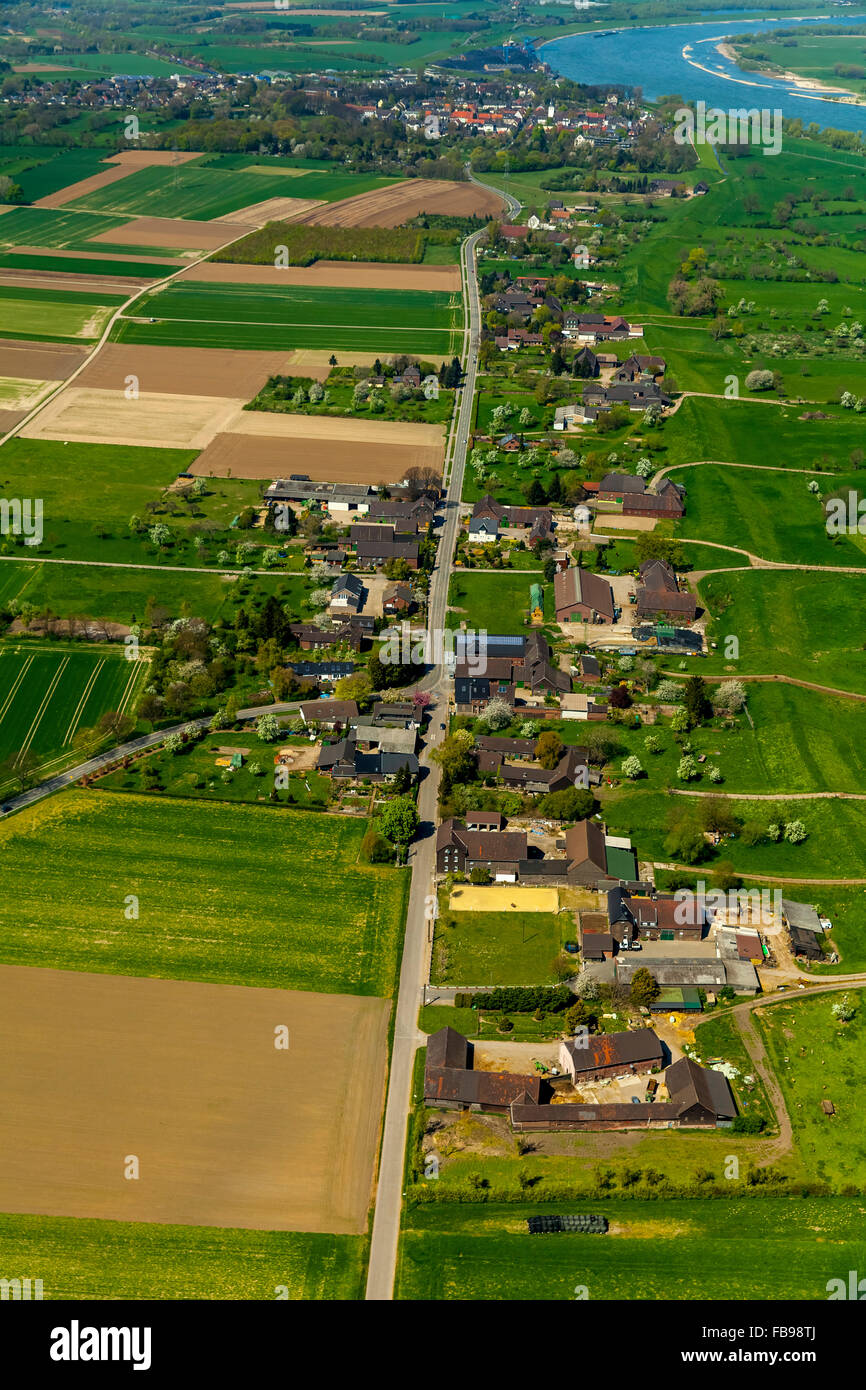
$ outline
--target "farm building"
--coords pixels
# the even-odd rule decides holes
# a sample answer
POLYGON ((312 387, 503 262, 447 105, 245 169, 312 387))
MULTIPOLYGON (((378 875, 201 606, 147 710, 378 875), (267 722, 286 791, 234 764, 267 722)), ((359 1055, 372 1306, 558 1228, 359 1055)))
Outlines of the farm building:
POLYGON ((642 1074, 661 1067, 663 1059, 663 1051, 661 1041, 653 1030, 644 1028, 636 1031, 592 1036, 588 1034, 561 1042, 558 1058, 563 1069, 575 1082, 599 1080, 614 1076, 642 1074))
POLYGON ((582 568, 575 567, 558 572, 554 579, 554 595, 556 619, 559 623, 578 621, 613 624, 614 620, 614 607, 613 594, 610 584, 599 576, 582 568))

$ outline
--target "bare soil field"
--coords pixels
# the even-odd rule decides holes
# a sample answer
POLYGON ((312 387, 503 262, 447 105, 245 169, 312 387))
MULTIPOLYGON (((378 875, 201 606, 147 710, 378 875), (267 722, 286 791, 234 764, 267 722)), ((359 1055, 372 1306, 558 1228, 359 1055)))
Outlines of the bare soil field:
POLYGON ((293 221, 302 221, 304 214, 324 204, 322 200, 285 197, 275 197, 253 204, 213 220, 218 223, 243 223, 253 227, 259 227, 272 220, 293 221))
MULTIPOLYGON (((300 471, 315 481, 339 482, 392 483, 402 479, 412 466, 434 466, 441 469, 442 451, 396 445, 368 443, 349 443, 321 438, 256 436, 233 433, 223 433, 217 435, 189 469, 193 474, 204 476, 270 480, 300 471)), ((298 416, 303 425, 310 417, 298 416)))
POLYGON ((295 438, 301 435, 309 439, 322 439, 339 442, 349 447, 365 443, 423 449, 438 453, 441 462, 444 445, 444 430, 442 425, 421 423, 294 414, 278 414, 266 411, 244 411, 241 418, 231 426, 235 432, 256 436, 295 438))
POLYGON ((110 166, 103 171, 65 187, 36 201, 33 206, 45 208, 57 208, 123 178, 139 169, 157 165, 170 165, 181 164, 198 157, 199 152, 142 149, 125 151, 110 157, 105 162, 110 166))
POLYGON ((211 251, 249 232, 249 225, 223 221, 201 221, 152 217, 140 217, 88 239, 90 244, 96 246, 103 241, 113 245, 150 246, 174 250, 190 250, 211 251))
POLYGON ((504 206, 504 200, 494 192, 469 183, 416 179, 383 188, 325 205, 295 220, 308 224, 353 227, 394 227, 424 212, 452 215, 475 215, 483 217, 497 216, 504 206))
POLYGON ((381 999, 2 966, 0 996, 7 1035, 0 1091, 0 1206, 4 1211, 156 1223, 358 1234, 366 1229, 384 1089, 388 1003, 381 999), (275 1048, 275 1028, 288 1030, 288 1049, 275 1048), (127 1178, 135 1158, 139 1176, 127 1178))
MULTIPOLYGON (((289 357, 289 365, 297 370, 294 374, 310 376, 325 380, 330 370, 330 358, 332 354, 326 350, 294 349, 289 357)), ((352 350, 341 350, 337 356, 339 365, 373 366, 377 360, 386 360, 382 353, 359 352, 352 350)), ((435 361, 442 360, 427 354, 427 360, 435 361)))
POLYGON ((14 427, 29 412, 26 410, 20 410, 0 409, 0 437, 14 427))
POLYGON ((117 277, 94 275, 77 276, 59 271, 21 270, 6 268, 0 269, 0 285, 21 288, 50 289, 65 293, 92 293, 95 298, 101 293, 129 295, 172 272, 170 266, 165 269, 160 269, 147 276, 117 277))
POLYGON ((140 392, 175 395, 181 391, 197 397, 211 397, 249 400, 258 392, 269 376, 289 372, 293 356, 292 352, 232 351, 107 343, 77 378, 78 386, 109 391, 123 391, 128 375, 137 376, 140 392))
POLYGON ((37 341, 10 340, 0 338, 0 376, 50 381, 63 380, 80 365, 88 350, 70 345, 53 346, 37 341))
POLYGON ((26 438, 173 448, 205 448, 218 432, 225 429, 236 419, 244 402, 241 398, 215 400, 212 396, 176 395, 142 392, 137 399, 127 399, 123 390, 91 389, 71 386, 49 403, 21 433, 26 438))
POLYGON ((267 265, 245 265, 223 262, 204 262, 181 273, 177 279, 217 283, 227 283, 377 289, 459 292, 462 288, 459 267, 446 265, 434 266, 334 261, 317 261, 311 267, 291 266, 283 268, 267 265))

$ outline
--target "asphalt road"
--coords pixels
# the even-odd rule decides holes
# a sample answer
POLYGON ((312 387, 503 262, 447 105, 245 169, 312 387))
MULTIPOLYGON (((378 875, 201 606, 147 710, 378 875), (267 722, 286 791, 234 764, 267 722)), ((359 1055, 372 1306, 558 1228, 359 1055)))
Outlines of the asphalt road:
POLYGON ((445 736, 440 726, 447 721, 448 675, 441 661, 441 634, 444 630, 449 581, 459 522, 459 509, 472 417, 480 326, 480 310, 475 264, 475 247, 481 232, 465 241, 462 253, 469 329, 464 379, 457 417, 452 468, 445 502, 444 519, 429 591, 428 620, 433 668, 425 684, 436 703, 430 714, 429 736, 421 756, 422 778, 417 799, 421 823, 410 853, 412 876, 397 1003, 395 1026, 366 1292, 367 1300, 392 1299, 399 1243, 405 1154, 414 1057, 424 1037, 417 1029, 417 1016, 426 977, 432 925, 428 919, 426 899, 433 892, 439 768, 429 761, 429 754, 445 736))

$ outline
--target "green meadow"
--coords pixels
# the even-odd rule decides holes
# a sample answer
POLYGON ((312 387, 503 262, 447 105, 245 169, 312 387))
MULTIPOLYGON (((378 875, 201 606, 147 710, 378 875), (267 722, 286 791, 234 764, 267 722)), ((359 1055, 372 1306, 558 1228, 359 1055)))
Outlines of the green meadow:
POLYGON ((0 1242, 10 1268, 39 1270, 45 1300, 275 1300, 278 1289, 287 1288, 289 1300, 349 1300, 363 1297, 367 1249, 366 1237, 321 1234, 121 1222, 22 1214, 0 1214, 0 1242))
POLYGON ((366 820, 289 809, 73 790, 25 809, 0 828, 0 853, 15 894, 0 905, 2 963, 257 986, 390 997, 405 914, 406 871, 361 864, 358 858, 366 820), (127 922, 123 909, 127 893, 140 898, 140 919, 127 922))
POLYGON ((345 350, 352 348, 391 353, 446 355, 456 347, 463 317, 458 295, 436 292, 354 289, 253 287, 246 285, 173 285, 136 303, 134 315, 121 319, 115 333, 116 341, 223 348, 284 349, 297 347, 345 350))
POLYGON ((815 1301, 827 1299, 827 1283, 866 1261, 866 1219, 859 1198, 789 1199, 774 1196, 749 1199, 592 1200, 591 1209, 606 1215, 613 1229, 606 1235, 551 1234, 532 1237, 525 1226, 528 1215, 573 1212, 575 1202, 445 1203, 411 1206, 404 1217, 396 1296, 413 1300, 534 1301, 573 1303, 575 1299, 644 1301, 738 1299, 815 1301))
POLYGON ((53 209, 29 207, 15 207, 0 216, 0 247, 13 247, 21 245, 50 247, 55 249, 102 250, 100 244, 89 245, 90 239, 124 224, 125 218, 72 211, 67 208, 53 209))
POLYGON ((739 674, 779 674, 837 689, 866 693, 866 652, 863 648, 863 614, 866 601, 866 575, 755 569, 710 575, 699 582, 700 599, 711 615, 707 638, 718 645, 701 665, 702 673, 710 672, 735 677, 739 674), (735 661, 725 656, 730 638, 737 638, 738 654, 735 661))
POLYGON ((92 341, 98 338, 115 308, 125 302, 125 296, 100 292, 97 299, 86 294, 49 289, 22 288, 3 286, 0 290, 0 320, 4 325, 4 334, 9 337, 23 339, 42 339, 54 341, 92 341))

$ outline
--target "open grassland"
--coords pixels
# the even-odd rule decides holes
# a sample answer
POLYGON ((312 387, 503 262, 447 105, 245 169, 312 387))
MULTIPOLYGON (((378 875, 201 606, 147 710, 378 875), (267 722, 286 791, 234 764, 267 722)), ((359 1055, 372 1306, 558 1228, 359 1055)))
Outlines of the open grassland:
MULTIPOLYGON (((154 561, 142 568, 118 568, 97 562, 78 564, 0 560, 0 604, 14 598, 33 603, 39 612, 49 611, 54 615, 129 625, 143 620, 150 600, 174 619, 189 611, 211 622, 232 612, 232 597, 248 584, 235 573, 224 576, 223 572, 202 573, 154 568, 154 561)), ((256 592, 277 594, 284 602, 293 599, 293 590, 302 583, 297 576, 256 575, 247 582, 256 592)))
POLYGON ((177 1299, 212 1300, 273 1300, 282 1286, 291 1300, 346 1300, 362 1298, 367 1239, 357 1236, 92 1220, 22 1214, 0 1215, 0 1239, 10 1268, 40 1268, 44 1300, 154 1300, 177 1299))
POLYGON ((707 634, 720 645, 702 664, 702 669, 735 677, 739 674, 780 674, 830 687, 862 693, 866 692, 866 653, 863 649, 863 615, 866 598, 866 575, 752 570, 706 576, 699 584, 700 599, 713 618, 707 634), (737 636, 740 650, 737 661, 725 660, 725 637, 737 636))
MULTIPOLYGON (((739 875, 777 876, 781 878, 825 880, 866 878, 866 802, 838 800, 785 801, 780 799, 731 803, 734 814, 742 823, 753 821, 766 826, 802 820, 808 837, 800 843, 766 841, 751 847, 740 837, 725 839, 712 851, 708 844, 706 857, 700 861, 711 869, 718 860, 732 861, 739 875)), ((639 859, 676 863, 677 857, 666 849, 667 823, 670 816, 684 821, 699 820, 701 807, 697 799, 634 790, 603 798, 604 821, 610 834, 631 836, 639 859)))
POLYGON ((769 1060, 782 1088, 794 1133, 795 1143, 810 1174, 839 1188, 851 1183, 861 1192, 866 1178, 866 1120, 859 1100, 866 1077, 866 1029, 862 991, 852 991, 849 998, 855 1013, 850 1021, 844 1022, 833 1015, 833 1008, 843 997, 842 993, 793 1000, 756 1011, 753 1016, 767 1049, 769 1060), (836 1113, 828 1117, 823 1111, 822 1102, 830 1100, 836 1113))
POLYGON ((404 917, 406 871, 362 865, 358 859, 366 821, 278 808, 215 804, 76 790, 22 812, 0 829, 0 851, 6 875, 19 886, 14 902, 7 897, 0 908, 4 929, 0 957, 6 963, 238 984, 390 996, 404 917), (123 899, 136 893, 142 906, 138 921, 125 920, 123 899))
POLYGON ((384 1085, 389 1003, 381 999, 6 966, 0 968, 0 1000, 10 1034, 1 1090, 7 1137, 0 1177, 0 1209, 75 1217, 362 1235, 366 1229, 384 1085), (143 1181, 125 1181, 121 1155, 130 1150, 139 1159, 143 1181), (58 1053, 53 1030, 65 1043, 58 1053))
MULTIPOLYGON (((863 488, 858 473, 813 475, 707 464, 674 472, 669 477, 686 488, 686 515, 678 524, 676 534, 739 548, 765 559, 798 564, 866 567, 866 536, 855 533, 829 536, 822 499, 832 496, 847 499, 849 492, 863 488), (807 485, 814 480, 821 490, 813 496, 807 485)), ((720 551, 718 563, 736 563, 736 556, 727 557, 720 551)))
POLYGON ((829 1279, 844 1277, 866 1259, 866 1221, 860 1199, 795 1200, 773 1197, 739 1200, 592 1201, 592 1209, 606 1215, 612 1226, 609 1235, 528 1235, 527 1216, 575 1211, 574 1203, 468 1204, 434 1204, 410 1208, 405 1217, 396 1295, 401 1299, 444 1300, 573 1301, 577 1295, 596 1300, 824 1300, 829 1279))
MULTIPOLYGON (((692 789, 708 792, 859 792, 866 789, 866 760, 862 748, 862 728, 866 712, 861 701, 827 696, 789 684, 749 682, 746 686, 749 716, 739 715, 735 729, 698 727, 688 734, 694 756, 706 755, 701 778, 688 784, 692 789), (721 770, 724 781, 716 787, 705 774, 713 764, 721 770)), ((683 752, 664 720, 650 729, 621 726, 612 731, 621 750, 609 764, 609 775, 618 777, 623 756, 637 755, 645 771, 640 786, 653 790, 685 786, 677 780, 677 768, 683 752), (648 732, 662 745, 659 753, 649 753, 644 746, 648 732)))
POLYGON ((73 745, 77 733, 95 726, 100 716, 109 710, 132 715, 149 667, 147 662, 128 662, 116 648, 99 652, 76 645, 52 644, 49 649, 25 645, 0 645, 0 794, 5 795, 15 786, 15 770, 31 763, 41 776, 50 776, 81 757, 73 745))
POLYGON ((83 256, 56 256, 14 252, 9 252, 0 256, 0 270, 27 271, 74 276, 88 275, 110 277, 127 277, 141 279, 157 279, 162 278, 178 267, 169 262, 151 264, 141 261, 131 261, 83 256))
POLYGON ((0 291, 0 320, 4 325, 4 333, 13 338, 71 341, 78 340, 94 340, 99 336, 114 309, 124 302, 125 296, 101 293, 98 299, 85 294, 60 290, 1 286, 0 291))
POLYGON ((862 416, 835 406, 821 411, 829 417, 822 420, 803 420, 808 408, 739 400, 715 400, 687 396, 673 416, 665 422, 662 435, 663 451, 653 457, 661 466, 705 460, 811 470, 822 484, 821 472, 844 472, 849 468, 852 451, 862 449, 863 429, 862 416))
POLYGON ((357 348, 369 351, 442 355, 451 352, 463 323, 459 295, 432 292, 256 286, 238 285, 197 285, 186 281, 139 301, 132 316, 121 319, 115 337, 122 342, 219 348, 289 349, 298 347, 334 350, 357 348))

